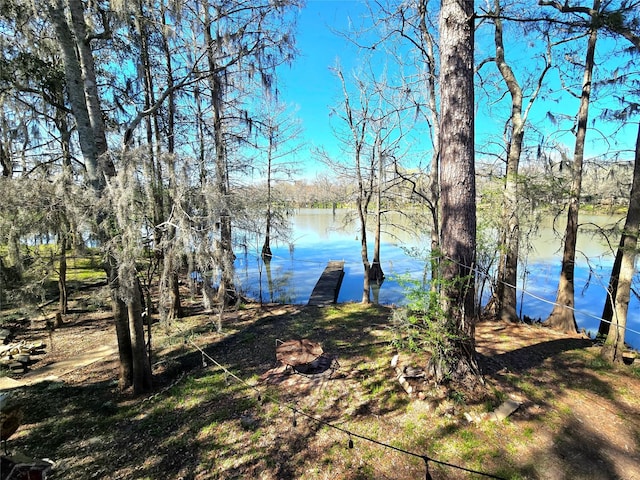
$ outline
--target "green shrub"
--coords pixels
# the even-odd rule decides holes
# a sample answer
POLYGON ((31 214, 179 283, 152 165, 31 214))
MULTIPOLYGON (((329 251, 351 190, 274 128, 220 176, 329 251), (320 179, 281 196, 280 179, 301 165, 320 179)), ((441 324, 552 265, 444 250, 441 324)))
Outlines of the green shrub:
POLYGON ((456 351, 456 346, 461 339, 457 332, 455 322, 444 314, 439 301, 439 293, 431 290, 424 283, 403 277, 399 280, 405 291, 405 295, 408 301, 407 306, 394 311, 392 322, 394 333, 393 346, 400 351, 408 351, 414 353, 425 353, 430 357, 429 364, 434 368, 439 369, 443 372, 451 371, 457 362, 456 351))

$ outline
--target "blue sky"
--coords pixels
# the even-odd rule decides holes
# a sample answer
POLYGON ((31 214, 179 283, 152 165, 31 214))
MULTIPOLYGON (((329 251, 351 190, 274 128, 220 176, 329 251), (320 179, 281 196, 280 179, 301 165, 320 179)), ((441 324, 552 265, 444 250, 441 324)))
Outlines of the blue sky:
POLYGON ((363 4, 357 1, 331 0, 309 0, 300 12, 298 23, 296 42, 299 55, 291 66, 283 66, 278 75, 281 85, 281 101, 298 106, 298 114, 303 121, 304 135, 307 144, 301 155, 301 160, 305 161, 305 174, 311 177, 326 168, 312 160, 310 150, 314 147, 325 146, 337 154, 337 149, 330 148, 334 143, 329 117, 330 108, 340 97, 340 87, 337 79, 330 69, 339 61, 344 68, 352 68, 357 60, 358 52, 356 47, 346 39, 338 36, 332 30, 346 31, 349 27, 349 19, 365 12, 363 4))
MULTIPOLYGON (((299 154, 299 159, 304 166, 303 175, 312 178, 318 173, 327 170, 324 165, 313 159, 312 153, 313 147, 325 147, 334 157, 341 154, 331 127, 330 108, 341 100, 342 95, 339 81, 330 69, 339 62, 348 80, 350 75, 358 65, 360 55, 356 46, 334 31, 347 32, 359 23, 368 10, 361 0, 308 0, 299 15, 296 41, 299 55, 291 66, 284 66, 279 70, 280 100, 297 108, 303 127, 306 146, 299 154)), ((548 77, 550 89, 555 90, 546 102, 538 101, 533 109, 531 121, 540 124, 548 123, 547 111, 565 114, 568 118, 563 136, 556 133, 558 141, 565 143, 568 154, 573 154, 574 137, 568 130, 578 107, 578 100, 561 92, 558 72, 551 72, 548 77)), ((599 154, 610 143, 609 148, 618 149, 633 149, 637 125, 630 122, 620 133, 613 134, 618 125, 608 125, 597 119, 594 125, 598 128, 587 133, 586 158, 599 154)), ((508 111, 508 95, 500 106, 479 105, 476 120, 476 138, 479 145, 488 134, 500 143, 505 116, 508 111)), ((520 57, 513 65, 520 70, 534 54, 539 45, 528 43, 507 51, 507 57, 513 59, 520 57)), ((493 53, 493 45, 484 41, 492 38, 492 31, 485 28, 484 32, 479 29, 476 35, 476 54, 477 60, 493 53)), ((598 63, 602 65, 610 63, 609 50, 612 46, 610 40, 600 39, 598 63)), ((584 56, 584 47, 578 43, 578 58, 584 56)), ((598 111, 597 107, 591 106, 592 123, 598 111)), ((621 159, 630 159, 634 156, 630 153, 621 155, 621 159)), ((518 38, 517 33, 509 32, 506 38, 518 38)), ((477 90, 475 99, 480 103, 483 97, 477 90)), ((496 69, 492 66, 484 68, 485 77, 488 69, 496 69)), ((559 129, 549 126, 550 131, 559 129)))

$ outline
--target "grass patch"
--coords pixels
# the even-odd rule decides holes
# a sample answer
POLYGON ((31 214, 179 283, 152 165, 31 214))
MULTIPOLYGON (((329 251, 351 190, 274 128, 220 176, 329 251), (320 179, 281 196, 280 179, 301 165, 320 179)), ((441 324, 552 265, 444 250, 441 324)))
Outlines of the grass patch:
MULTIPOLYGON (((301 478, 316 480, 324 478, 365 479, 390 478, 404 479, 425 478, 424 461, 354 436, 352 449, 348 447, 349 435, 328 426, 333 425, 383 443, 441 461, 511 479, 554 478, 545 465, 554 464, 567 479, 575 469, 571 457, 557 457, 553 444, 565 430, 581 428, 574 405, 565 404, 563 399, 597 392, 611 409, 620 396, 631 400, 638 391, 632 377, 614 389, 611 385, 616 370, 592 369, 585 353, 561 355, 519 371, 509 370, 489 379, 491 387, 480 396, 461 389, 435 389, 425 402, 406 395, 389 365, 391 336, 387 324, 389 308, 348 304, 321 309, 296 307, 260 308, 250 305, 225 315, 222 334, 209 327, 207 316, 200 313, 180 320, 180 329, 168 325, 155 325, 154 339, 166 376, 164 387, 145 399, 117 393, 111 379, 35 385, 14 392, 15 399, 24 402, 27 428, 9 442, 11 448, 60 461, 59 478, 166 478, 263 478, 267 480, 301 478), (307 377, 299 375, 267 376, 275 361, 275 339, 302 338, 320 342, 326 352, 336 355, 340 366, 331 376, 307 377), (515 393, 524 404, 507 422, 466 422, 464 414, 491 411, 515 393), (228 374, 212 362, 202 365, 202 355, 191 342, 197 345, 242 381, 228 374), (314 418, 299 414, 293 427, 293 408, 314 418)), ((429 463, 434 478, 473 478, 454 468, 429 463)), ((577 438, 586 437, 587 430, 574 433, 577 438)))
POLYGON ((592 355, 587 361, 586 366, 591 369, 597 371, 611 371, 613 367, 610 363, 598 355, 592 355))

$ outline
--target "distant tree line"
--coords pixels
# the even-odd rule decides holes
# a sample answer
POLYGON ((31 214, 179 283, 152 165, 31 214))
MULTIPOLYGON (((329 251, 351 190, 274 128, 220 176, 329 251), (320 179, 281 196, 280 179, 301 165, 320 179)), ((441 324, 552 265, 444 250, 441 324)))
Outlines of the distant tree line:
MULTIPOLYGON (((615 161, 592 159, 585 165, 584 184, 581 194, 582 208, 606 214, 623 214, 627 212, 634 165, 633 160, 619 160, 615 161)), ((328 179, 324 175, 316 178, 297 180, 283 180, 274 187, 276 197, 281 204, 287 208, 349 208, 354 206, 354 184, 343 178, 328 179)), ((555 204, 562 203, 562 198, 557 195, 559 189, 565 188, 571 177, 570 169, 553 166, 541 162, 523 166, 522 180, 532 187, 523 193, 531 198, 526 202, 553 213, 555 204)), ((476 170, 478 181, 478 200, 502 183, 504 173, 502 165, 476 163, 476 170)), ((401 183, 392 187, 389 195, 396 207, 409 206, 419 204, 421 200, 413 194, 409 185, 401 183)), ((266 189, 266 183, 257 183, 255 187, 259 190, 266 189)))

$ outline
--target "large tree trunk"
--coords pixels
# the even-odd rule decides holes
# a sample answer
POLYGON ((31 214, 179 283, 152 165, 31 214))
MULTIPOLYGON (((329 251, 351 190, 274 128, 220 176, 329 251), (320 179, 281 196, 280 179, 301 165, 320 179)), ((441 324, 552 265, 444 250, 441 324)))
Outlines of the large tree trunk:
POLYGON ((119 356, 119 388, 123 390, 129 387, 133 384, 133 358, 131 340, 131 334, 127 307, 119 295, 119 281, 117 267, 117 263, 113 257, 109 254, 105 267, 109 287, 111 293, 112 309, 115 325, 119 356))
POLYGON ((72 28, 76 40, 75 45, 77 54, 79 58, 82 71, 84 97, 91 127, 95 141, 99 174, 108 177, 115 175, 115 171, 107 158, 103 155, 108 149, 105 128, 98 90, 93 53, 87 31, 82 0, 67 0, 72 23, 72 28))
POLYGON ((606 340, 601 353, 603 357, 611 361, 622 361, 622 354, 625 348, 625 332, 632 280, 635 272, 635 262, 638 250, 638 240, 640 229, 640 126, 639 124, 635 150, 635 159, 632 186, 630 195, 629 206, 620 244, 616 257, 616 261, 619 265, 619 271, 612 271, 610 285, 614 283, 615 276, 615 289, 608 292, 614 300, 613 314, 610 318, 611 323, 606 340))
POLYGON ((129 328, 133 336, 131 340, 131 345, 133 373, 133 388, 134 394, 139 394, 151 391, 152 387, 152 375, 150 363, 145 343, 144 325, 142 319, 142 287, 137 279, 134 287, 132 298, 128 304, 128 312, 129 328))
MULTIPOLYGON (((588 40, 582 91, 577 121, 577 129, 573 165, 573 180, 570 194, 566 225, 561 273, 554 308, 544 324, 554 329, 565 332, 577 332, 577 326, 574 313, 575 299, 574 291, 575 287, 574 282, 575 263, 579 207, 583 169, 584 151, 594 63, 594 59, 597 36, 596 20, 594 17, 588 40)), ((600 4, 599 0, 595 0, 593 10, 598 12, 600 4)))
MULTIPOLYGON (((47 6, 61 50, 70 105, 76 121, 80 146, 87 171, 89 184, 93 187, 98 198, 103 194, 107 179, 115 175, 115 168, 108 155, 104 121, 99 99, 93 54, 89 41, 84 14, 84 6, 81 0, 65 0, 70 17, 66 16, 64 0, 49 0, 47 6), (67 17, 72 21, 69 25, 67 17)), ((117 260, 109 254, 105 267, 112 299, 113 313, 116 326, 120 363, 120 386, 125 389, 134 382, 128 308, 120 298, 117 260)), ((105 215, 101 214, 97 221, 98 237, 104 245, 108 239, 103 224, 107 223, 105 215)), ((138 314, 140 326, 143 318, 138 314)))
POLYGON ((62 0, 51 0, 48 4, 49 18, 52 20, 62 55, 67 87, 67 92, 75 120, 78 133, 79 143, 82 153, 89 180, 96 188, 102 184, 98 170, 98 157, 103 152, 99 152, 87 107, 84 91, 83 73, 76 52, 76 42, 66 19, 64 5, 62 0))
POLYGON ((438 381, 450 377, 456 379, 475 377, 479 372, 475 355, 475 302, 474 273, 476 249, 476 222, 474 148, 474 61, 474 13, 472 0, 443 0, 440 13, 440 51, 441 55, 440 78, 441 99, 440 180, 442 219, 440 243, 443 257, 441 262, 442 280, 441 288, 444 317, 441 321, 447 322, 453 351, 448 359, 432 359, 431 365, 438 381))

